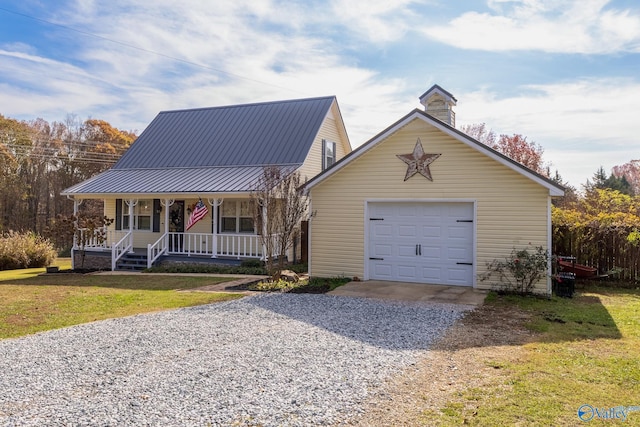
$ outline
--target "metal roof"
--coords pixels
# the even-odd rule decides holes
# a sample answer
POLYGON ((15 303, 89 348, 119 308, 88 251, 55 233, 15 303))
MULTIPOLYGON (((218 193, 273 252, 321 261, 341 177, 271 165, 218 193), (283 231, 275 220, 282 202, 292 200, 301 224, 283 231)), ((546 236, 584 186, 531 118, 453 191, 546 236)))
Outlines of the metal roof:
MULTIPOLYGON (((253 190, 263 175, 264 166, 242 166, 238 167, 173 168, 165 169, 158 168, 150 169, 111 169, 65 190, 62 195, 81 195, 85 196, 115 194, 144 194, 196 193, 194 194, 249 192, 253 190)), ((282 168, 285 173, 292 172, 302 164, 293 165, 272 165, 282 168)))
POLYGON ((291 172, 302 165, 335 99, 331 96, 314 98, 185 110, 168 111, 160 112, 115 165, 109 170, 63 191, 62 195, 80 195, 85 196, 115 194, 217 193, 250 192, 262 176, 264 166, 279 166, 291 172))
POLYGON ((316 136, 335 98, 325 97, 186 110, 166 111, 159 113, 112 169, 167 168, 262 165, 303 163, 316 136))

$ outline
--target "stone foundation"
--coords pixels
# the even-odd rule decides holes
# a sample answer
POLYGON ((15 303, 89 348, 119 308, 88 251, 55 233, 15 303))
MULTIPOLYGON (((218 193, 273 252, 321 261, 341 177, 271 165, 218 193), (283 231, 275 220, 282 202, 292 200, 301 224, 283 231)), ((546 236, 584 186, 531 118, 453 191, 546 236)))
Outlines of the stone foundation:
POLYGON ((111 270, 111 252, 105 252, 85 251, 84 256, 84 264, 82 258, 82 252, 78 251, 73 251, 74 268, 77 270, 83 269, 96 270, 111 270))

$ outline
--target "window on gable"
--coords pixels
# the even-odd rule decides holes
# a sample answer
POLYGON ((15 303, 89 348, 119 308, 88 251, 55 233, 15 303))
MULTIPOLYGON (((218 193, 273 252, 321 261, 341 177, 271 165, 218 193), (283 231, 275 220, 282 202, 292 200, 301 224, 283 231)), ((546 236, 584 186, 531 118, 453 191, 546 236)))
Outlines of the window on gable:
POLYGON ((323 140, 322 149, 323 153, 322 154, 322 170, 326 169, 332 166, 336 161, 336 143, 328 140, 323 140))

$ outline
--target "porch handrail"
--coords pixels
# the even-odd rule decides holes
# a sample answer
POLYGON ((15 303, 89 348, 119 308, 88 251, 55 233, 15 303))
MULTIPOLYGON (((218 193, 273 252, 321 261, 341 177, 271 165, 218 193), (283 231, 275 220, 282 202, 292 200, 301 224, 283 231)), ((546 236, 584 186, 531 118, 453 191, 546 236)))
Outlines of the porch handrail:
POLYGON ((165 250, 168 255, 207 256, 216 257, 221 256, 234 257, 238 259, 245 258, 261 258, 263 255, 263 248, 261 244, 259 235, 252 234, 218 233, 220 234, 168 232, 167 237, 168 245, 165 250))
POLYGON ((133 247, 133 236, 131 231, 129 231, 116 243, 112 246, 111 250, 112 254, 111 258, 112 262, 112 270, 113 272, 116 268, 117 261, 127 252, 131 251, 133 247))
POLYGON ((168 233, 165 232, 154 244, 148 244, 147 251, 147 268, 151 268, 154 262, 163 255, 167 254, 167 241, 168 233))
POLYGON ((83 247, 85 250, 98 249, 109 249, 114 245, 112 244, 126 235, 127 231, 113 230, 108 229, 105 227, 101 227, 93 230, 93 235, 89 236, 89 228, 79 228, 77 234, 74 234, 74 249, 78 249, 82 246, 80 242, 85 242, 83 247))

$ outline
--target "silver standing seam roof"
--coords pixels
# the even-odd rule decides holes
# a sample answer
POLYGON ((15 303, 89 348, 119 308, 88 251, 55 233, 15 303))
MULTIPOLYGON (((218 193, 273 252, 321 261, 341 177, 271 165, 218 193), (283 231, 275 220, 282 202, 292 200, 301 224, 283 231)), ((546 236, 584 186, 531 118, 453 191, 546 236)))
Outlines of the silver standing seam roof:
POLYGON ((109 170, 64 190, 63 195, 92 195, 116 193, 187 193, 248 192, 261 176, 264 166, 278 166, 291 171, 302 165, 335 98, 335 96, 196 109, 160 112, 115 165, 109 170))

